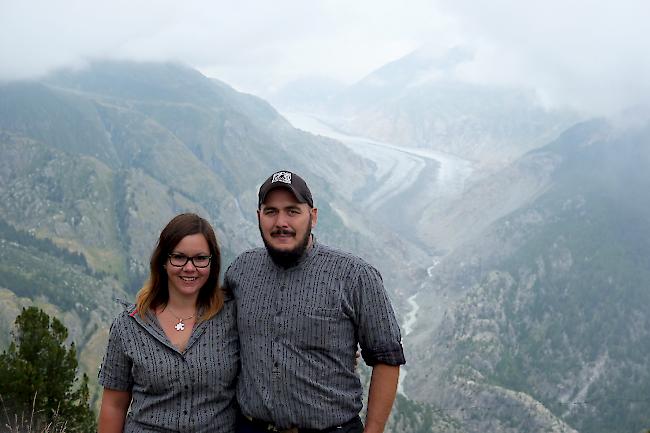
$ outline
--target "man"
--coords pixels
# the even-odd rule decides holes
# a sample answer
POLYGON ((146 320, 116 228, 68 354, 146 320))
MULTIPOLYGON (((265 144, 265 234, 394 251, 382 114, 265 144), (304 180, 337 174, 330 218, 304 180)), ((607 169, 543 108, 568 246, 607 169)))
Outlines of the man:
POLYGON ((225 286, 233 292, 237 304, 242 366, 237 393, 242 414, 239 433, 250 433, 274 431, 320 433, 382 433, 391 409, 396 391, 400 365, 405 363, 398 325, 378 272, 360 258, 331 248, 316 241, 310 232, 319 219, 310 190, 302 178, 290 171, 280 171, 270 176, 259 189, 257 214, 260 231, 265 247, 243 252, 225 273, 225 286), (362 406, 362 387, 356 371, 356 352, 359 343, 363 359, 373 368, 370 386, 365 429, 359 417, 362 406))

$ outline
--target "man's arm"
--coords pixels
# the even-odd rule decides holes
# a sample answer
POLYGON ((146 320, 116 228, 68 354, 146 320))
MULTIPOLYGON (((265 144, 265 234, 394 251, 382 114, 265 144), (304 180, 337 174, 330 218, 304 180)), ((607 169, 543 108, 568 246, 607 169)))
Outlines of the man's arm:
POLYGON ((399 375, 399 366, 395 366, 379 363, 373 366, 369 390, 367 414, 364 433, 382 433, 384 429, 392 408, 396 393, 399 375))

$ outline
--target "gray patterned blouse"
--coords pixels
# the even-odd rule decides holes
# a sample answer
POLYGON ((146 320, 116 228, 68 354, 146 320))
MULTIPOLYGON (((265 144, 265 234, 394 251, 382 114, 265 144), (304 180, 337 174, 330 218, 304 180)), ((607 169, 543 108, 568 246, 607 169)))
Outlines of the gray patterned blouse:
POLYGON ((235 303, 230 299, 216 316, 194 327, 185 351, 181 352, 169 342, 156 317, 151 313, 146 321, 134 311, 136 306, 131 305, 115 319, 111 327, 107 350, 99 374, 99 383, 106 388, 132 392, 132 399, 124 430, 126 432, 213 432, 233 433, 236 415, 235 388, 239 362, 239 345, 236 327, 236 316, 235 303))

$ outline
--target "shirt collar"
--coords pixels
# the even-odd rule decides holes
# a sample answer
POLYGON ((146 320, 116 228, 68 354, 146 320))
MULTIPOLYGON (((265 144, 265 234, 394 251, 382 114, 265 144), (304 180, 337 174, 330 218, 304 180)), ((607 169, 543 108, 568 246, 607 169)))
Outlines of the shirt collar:
POLYGON ((175 351, 181 353, 186 353, 201 335, 205 330, 208 321, 203 321, 195 326, 183 352, 180 352, 170 341, 161 326, 154 312, 150 310, 146 313, 146 318, 140 315, 135 304, 118 299, 117 301, 122 305, 129 316, 153 337, 166 346, 175 351))

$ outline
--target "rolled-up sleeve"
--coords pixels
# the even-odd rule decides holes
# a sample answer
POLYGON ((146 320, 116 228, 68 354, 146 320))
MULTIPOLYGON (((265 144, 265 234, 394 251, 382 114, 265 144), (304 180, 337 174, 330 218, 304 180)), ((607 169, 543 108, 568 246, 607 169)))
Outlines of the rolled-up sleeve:
POLYGON ((363 358, 367 365, 386 364, 395 366, 405 364, 405 359, 402 346, 399 326, 379 273, 374 267, 365 264, 359 268, 354 294, 357 312, 357 330, 363 358))
POLYGON ((122 391, 127 391, 131 390, 133 383, 133 378, 131 372, 132 362, 125 352, 123 348, 120 322, 124 320, 124 314, 117 317, 113 322, 110 329, 107 349, 98 376, 98 382, 105 388, 122 391))

